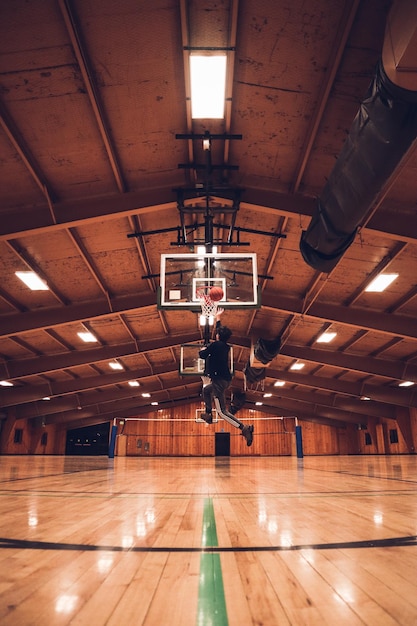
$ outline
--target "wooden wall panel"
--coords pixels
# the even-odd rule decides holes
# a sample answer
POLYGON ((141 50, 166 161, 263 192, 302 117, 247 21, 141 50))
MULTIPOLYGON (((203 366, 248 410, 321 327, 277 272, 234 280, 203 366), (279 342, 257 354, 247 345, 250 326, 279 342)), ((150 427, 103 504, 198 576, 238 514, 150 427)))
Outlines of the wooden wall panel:
POLYGON ((383 425, 385 440, 386 454, 405 454, 409 452, 408 447, 402 435, 401 430, 398 425, 396 421, 389 419, 383 418, 380 420, 383 425), (394 443, 390 441, 390 431, 396 431, 398 439, 398 443, 394 443))
POLYGON ((231 456, 251 455, 291 455, 293 447, 292 443, 295 436, 295 423, 293 419, 282 420, 263 416, 259 412, 239 411, 239 419, 246 424, 254 423, 255 429, 255 437, 253 446, 248 447, 240 431, 224 420, 220 420, 212 425, 195 422, 195 408, 200 408, 199 404, 194 407, 185 407, 183 411, 174 410, 171 418, 167 412, 159 419, 157 413, 142 416, 138 420, 127 419, 122 432, 127 438, 127 456, 142 456, 164 455, 183 456, 215 456, 215 432, 230 432, 230 450, 231 456))
MULTIPOLYGON (((295 455, 295 420, 288 418, 278 419, 244 407, 237 416, 245 423, 253 423, 255 427, 254 443, 249 449, 239 430, 222 420, 212 426, 195 422, 195 410, 202 407, 200 403, 178 408, 153 411, 137 420, 126 420, 124 426, 118 426, 118 434, 126 434, 126 454, 135 456, 215 456, 215 432, 223 431, 230 433, 231 456, 295 455), (138 449, 138 439, 143 443, 138 449)), ((417 409, 409 409, 412 450, 404 439, 397 421, 381 418, 368 423, 369 430, 358 430, 357 424, 348 424, 345 429, 301 421, 304 455, 363 454, 404 454, 414 452, 417 439, 417 409), (397 431, 398 443, 390 442, 390 431, 397 431), (371 444, 366 443, 366 432, 371 436, 371 444)), ((64 425, 48 425, 44 427, 36 420, 15 420, 11 414, 2 424, 0 436, 0 453, 5 454, 65 454, 66 429, 64 425), (21 430, 22 437, 20 442, 14 442, 16 428, 21 430)))
POLYGON ((329 426, 302 421, 301 424, 304 455, 330 455, 339 454, 339 445, 337 429, 329 426))
POLYGON ((410 408, 410 423, 413 441, 413 448, 411 452, 416 453, 417 449, 417 408, 410 408))
POLYGON ((337 428, 338 443, 339 455, 359 454, 358 444, 357 429, 356 424, 347 424, 346 428, 337 428))
POLYGON ((2 423, 1 440, 1 445, 0 449, 2 454, 25 455, 40 454, 56 454, 57 444, 57 431, 56 427, 52 425, 44 427, 38 420, 16 420, 10 417, 2 423))

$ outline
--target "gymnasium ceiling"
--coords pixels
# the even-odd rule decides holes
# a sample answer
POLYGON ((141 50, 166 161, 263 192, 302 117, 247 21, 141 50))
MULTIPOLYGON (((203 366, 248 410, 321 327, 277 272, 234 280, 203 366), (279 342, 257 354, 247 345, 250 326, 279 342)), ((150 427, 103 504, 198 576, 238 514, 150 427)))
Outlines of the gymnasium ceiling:
POLYGON ((281 351, 268 366, 263 384, 247 389, 248 406, 269 413, 327 424, 364 423, 385 416, 407 422, 410 407, 417 407, 416 386, 399 387, 403 381, 417 382, 417 233, 416 200, 417 159, 414 142, 369 207, 352 244, 331 272, 316 271, 304 261, 299 248, 301 234, 308 226, 321 193, 341 151, 380 59, 389 4, 383 0, 118 0, 16 0, 0 3, 0 379, 14 385, 0 388, 1 417, 34 418, 71 428, 194 402, 200 398, 200 378, 178 376, 180 344, 202 341, 196 312, 159 310, 156 303, 161 253, 190 252, 202 229, 189 233, 186 246, 176 246, 179 225, 201 221, 199 187, 204 156, 200 140, 178 139, 177 134, 241 135, 241 139, 220 138, 212 142, 212 161, 221 173, 220 186, 242 190, 238 211, 231 211, 227 193, 211 195, 216 221, 226 227, 214 232, 225 241, 224 251, 257 253, 261 308, 224 312, 223 322, 232 328, 236 371, 233 390, 242 390, 252 341, 282 335, 281 351), (223 120, 191 120, 187 73, 190 47, 226 48, 228 57, 227 101, 223 120), (366 284, 381 271, 400 275, 383 293, 365 293, 366 284), (37 272, 50 288, 46 291, 30 291, 14 274, 28 269, 37 272), (189 202, 197 209, 183 215, 177 206, 178 188, 189 188, 189 202), (229 227, 248 245, 242 249, 225 246, 229 227), (338 334, 331 344, 317 344, 319 333, 329 328, 338 334), (76 333, 89 329, 99 341, 85 344, 76 333), (296 360, 306 364, 300 372, 289 369, 296 360), (111 371, 109 361, 118 361, 124 370, 111 371))

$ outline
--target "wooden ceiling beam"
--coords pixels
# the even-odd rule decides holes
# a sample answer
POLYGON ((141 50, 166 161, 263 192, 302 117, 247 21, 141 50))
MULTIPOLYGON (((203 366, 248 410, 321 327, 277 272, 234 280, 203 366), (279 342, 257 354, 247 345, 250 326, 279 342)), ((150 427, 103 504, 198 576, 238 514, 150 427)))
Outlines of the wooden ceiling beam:
MULTIPOLYGON (((160 338, 139 343, 133 342, 67 352, 56 355, 46 356, 41 355, 33 358, 16 359, 10 362, 0 363, 0 377, 14 380, 42 373, 46 373, 92 363, 140 354, 145 355, 150 352, 167 348, 179 347, 183 343, 199 342, 201 338, 197 331, 186 335, 160 338)), ((374 376, 381 376, 391 380, 417 380, 417 366, 409 362, 353 355, 342 351, 321 350, 315 348, 286 344, 281 348, 280 355, 285 356, 363 373, 374 376)), ((107 385, 132 379, 131 371, 103 376, 107 385)), ((250 339, 233 336, 233 344, 249 351, 250 345, 250 339)), ((82 385, 100 386, 100 378, 91 377, 80 381, 82 385)), ((64 391, 66 383, 61 381, 61 393, 71 392, 71 389, 64 391)), ((0 389, 0 399, 6 391, 0 389)), ((7 394, 11 394, 13 390, 8 388, 7 394)), ((140 375, 146 375, 142 370, 140 375)))
MULTIPOLYGON (((83 322, 95 318, 99 319, 112 314, 125 314, 152 306, 156 306, 156 296, 152 293, 147 294, 113 297, 109 302, 101 301, 73 304, 60 308, 47 309, 3 316, 0 337, 6 337, 21 332, 28 332, 57 326, 75 322, 83 322)), ((417 339, 417 328, 413 317, 376 312, 357 308, 318 302, 313 303, 306 314, 303 311, 304 303, 303 299, 290 296, 280 295, 279 299, 267 293, 263 297, 262 306, 267 309, 278 310, 301 316, 343 324, 353 327, 380 332, 384 334, 407 338, 417 339)))
MULTIPOLYGON (((39 233, 44 233, 94 222, 98 219, 102 221, 111 220, 138 214, 153 213, 168 209, 177 209, 176 197, 171 188, 161 186, 123 194, 110 194, 101 198, 83 198, 54 203, 56 222, 52 221, 48 207, 44 205, 36 205, 28 207, 20 207, 18 212, 14 209, 3 213, 3 219, 0 224, 0 240, 29 236, 39 233)), ((316 203, 316 199, 299 194, 292 194, 252 187, 246 187, 242 196, 241 207, 260 212, 271 213, 286 217, 312 216, 316 203)), ((417 221, 405 216, 408 207, 397 206, 394 208, 384 207, 383 211, 378 211, 366 225, 366 229, 378 235, 383 235, 388 238, 417 244, 417 221)))
MULTIPOLYGON (((148 352, 179 346, 183 343, 197 342, 201 340, 200 334, 196 331, 178 336, 174 335, 138 342, 129 342, 71 351, 47 356, 40 356, 33 358, 15 359, 9 362, 0 363, 0 378, 16 379, 78 366, 82 365, 140 354, 144 355, 148 352)), ((126 371, 105 376, 114 377, 114 382, 123 382, 130 373, 126 371)), ((246 346, 250 346, 249 340, 246 346)))

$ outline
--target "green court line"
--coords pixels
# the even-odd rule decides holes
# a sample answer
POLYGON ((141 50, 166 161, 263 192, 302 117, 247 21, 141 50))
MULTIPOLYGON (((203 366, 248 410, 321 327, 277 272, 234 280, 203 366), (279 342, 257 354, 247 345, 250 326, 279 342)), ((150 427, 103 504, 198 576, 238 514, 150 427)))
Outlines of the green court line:
MULTIPOLYGON (((228 626, 228 622, 221 567, 220 558, 220 553, 202 553, 200 563, 199 592, 198 601, 197 626, 228 626)), ((202 547, 218 547, 218 542, 212 498, 206 498, 204 504, 202 535, 202 547)))

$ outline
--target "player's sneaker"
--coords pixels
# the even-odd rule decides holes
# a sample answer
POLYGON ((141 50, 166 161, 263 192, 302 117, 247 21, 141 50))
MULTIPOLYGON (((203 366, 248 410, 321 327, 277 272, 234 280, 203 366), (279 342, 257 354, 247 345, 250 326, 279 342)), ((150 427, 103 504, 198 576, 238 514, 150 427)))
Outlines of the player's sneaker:
POLYGON ((242 434, 246 440, 246 442, 248 447, 252 445, 253 441, 253 437, 254 427, 253 425, 249 425, 251 426, 245 425, 242 430, 242 434))
POLYGON ((202 412, 201 417, 206 423, 211 424, 213 423, 213 420, 212 413, 203 413, 202 412))

